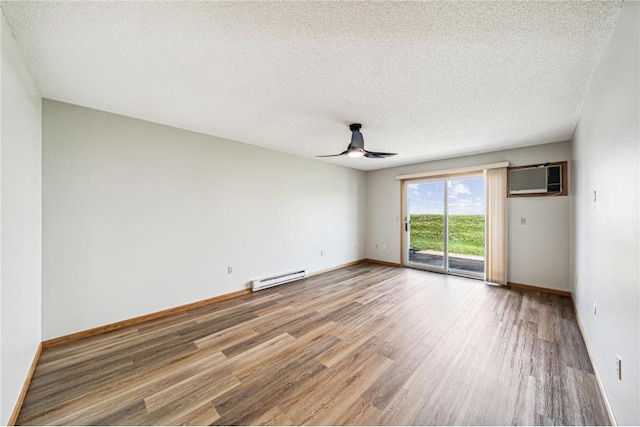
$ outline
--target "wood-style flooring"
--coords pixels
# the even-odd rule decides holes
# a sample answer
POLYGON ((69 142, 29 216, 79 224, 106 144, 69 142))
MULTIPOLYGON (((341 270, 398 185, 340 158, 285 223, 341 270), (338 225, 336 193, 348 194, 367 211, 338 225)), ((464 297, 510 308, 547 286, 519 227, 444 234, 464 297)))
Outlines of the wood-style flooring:
POLYGON ((601 425, 610 422, 568 297, 488 286, 480 281, 414 270, 369 264, 360 264, 303 280, 44 350, 19 415, 18 424, 151 425, 209 424, 226 425, 306 425, 516 425, 601 425))

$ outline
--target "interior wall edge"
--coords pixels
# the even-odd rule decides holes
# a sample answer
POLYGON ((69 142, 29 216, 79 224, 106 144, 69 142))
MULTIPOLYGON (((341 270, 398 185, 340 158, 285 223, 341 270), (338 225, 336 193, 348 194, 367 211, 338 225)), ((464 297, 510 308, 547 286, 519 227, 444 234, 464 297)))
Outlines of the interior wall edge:
POLYGON ((541 292, 558 295, 571 297, 572 293, 569 291, 552 288, 540 286, 525 284, 510 281, 506 284, 511 287, 541 292))
POLYGON ((392 262, 381 260, 369 258, 365 258, 364 261, 367 262, 373 263, 386 266, 399 267, 403 267, 403 265, 399 263, 392 262))
POLYGON ((345 268, 357 265, 367 261, 363 258, 349 262, 324 269, 314 271, 310 272, 307 273, 307 277, 309 277, 329 272, 343 268, 345 268))
POLYGON ((618 426, 616 419, 602 380, 591 349, 585 330, 574 299, 572 296, 571 300, 577 323, 585 345, 597 382, 601 394, 607 410, 612 426, 618 426))
POLYGON ((37 348, 22 388, 17 401, 15 405, 14 409, 7 423, 8 426, 14 426, 16 423, 26 395, 27 391, 29 387, 42 352, 43 347, 43 343, 40 343, 37 348))
POLYGON ((18 401, 34 357, 42 340, 41 306, 42 277, 41 273, 42 233, 42 98, 20 48, 6 20, 4 8, 0 12, 0 84, 2 88, 0 92, 0 227, 0 425, 8 423, 18 401))

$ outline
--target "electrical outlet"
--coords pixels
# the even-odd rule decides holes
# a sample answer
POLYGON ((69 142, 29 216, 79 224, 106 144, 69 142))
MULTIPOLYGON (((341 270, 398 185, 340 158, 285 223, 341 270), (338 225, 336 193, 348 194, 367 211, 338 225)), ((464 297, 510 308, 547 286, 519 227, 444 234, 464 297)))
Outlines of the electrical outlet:
POLYGON ((616 374, 619 380, 622 380, 622 367, 621 365, 622 361, 620 356, 618 355, 616 355, 616 374))
POLYGON ((233 268, 232 266, 228 266, 228 274, 233 274, 233 268))
POLYGON ((385 244, 383 244, 382 247, 383 250, 386 250, 387 249, 387 245, 385 244))

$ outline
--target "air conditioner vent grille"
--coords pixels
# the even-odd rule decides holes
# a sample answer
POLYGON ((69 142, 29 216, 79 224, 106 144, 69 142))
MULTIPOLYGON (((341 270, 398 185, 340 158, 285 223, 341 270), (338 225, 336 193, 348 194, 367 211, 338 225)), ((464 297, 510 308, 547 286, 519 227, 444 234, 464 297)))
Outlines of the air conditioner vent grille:
POLYGON ((509 169, 509 190, 508 194, 513 196, 522 195, 553 195, 561 193, 566 194, 564 181, 565 173, 562 167, 566 167, 566 161, 561 163, 549 164, 537 166, 523 167, 517 167, 509 169))

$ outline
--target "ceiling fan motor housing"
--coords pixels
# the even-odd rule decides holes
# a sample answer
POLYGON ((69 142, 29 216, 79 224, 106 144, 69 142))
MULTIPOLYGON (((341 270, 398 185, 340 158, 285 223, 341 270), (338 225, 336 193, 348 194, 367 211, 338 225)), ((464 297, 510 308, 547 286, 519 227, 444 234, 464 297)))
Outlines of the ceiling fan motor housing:
POLYGON ((348 148, 350 149, 355 148, 362 150, 364 149, 364 142, 363 137, 359 130, 361 128, 361 124, 355 123, 350 125, 350 129, 352 132, 351 140, 350 144, 348 148))

